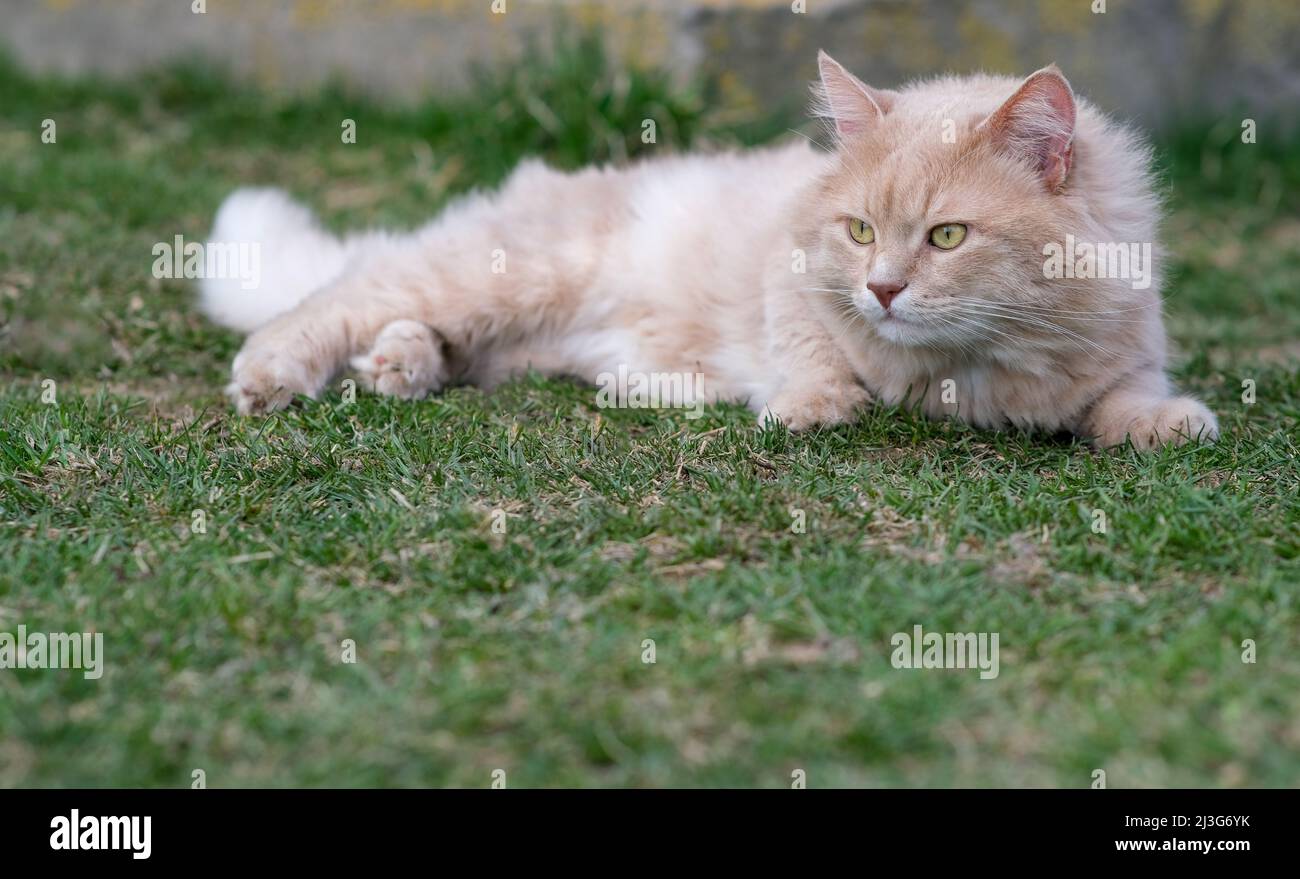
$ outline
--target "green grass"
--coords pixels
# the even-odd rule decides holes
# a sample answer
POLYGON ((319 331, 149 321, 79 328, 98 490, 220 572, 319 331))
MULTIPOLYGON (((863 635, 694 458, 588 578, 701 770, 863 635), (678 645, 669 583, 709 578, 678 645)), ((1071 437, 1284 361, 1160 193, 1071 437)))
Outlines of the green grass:
POLYGON ((715 407, 697 422, 667 412, 597 411, 589 389, 530 377, 491 395, 464 388, 419 404, 336 396, 263 420, 236 419, 219 394, 239 339, 199 319, 188 283, 151 278, 153 242, 204 235, 219 200, 239 183, 276 182, 306 199, 336 226, 419 223, 456 193, 498 181, 519 157, 538 153, 566 166, 700 143, 761 141, 792 122, 727 118, 658 75, 614 70, 582 43, 549 64, 530 62, 465 94, 402 110, 377 106, 339 88, 296 99, 253 93, 197 71, 171 71, 126 84, 31 78, 0 64, 0 628, 104 632, 108 667, 99 682, 65 671, 0 671, 0 785, 187 785, 198 767, 212 786, 487 785, 499 767, 511 786, 787 786, 798 767, 813 785, 1085 785, 1103 768, 1109 785, 1300 785, 1300 463, 1296 460, 1300 395, 1300 151, 1294 138, 1241 145, 1224 125, 1192 126, 1160 145, 1170 196, 1170 331, 1182 350, 1178 378, 1220 413, 1224 437, 1217 446, 1106 455, 1059 438, 989 433, 878 409, 857 427, 801 436, 757 431, 739 407, 715 407), (889 636, 919 623, 930 631, 999 632, 1001 675, 893 669, 889 636), (640 144, 641 119, 658 120, 659 144, 640 144), (357 120, 358 143, 340 143, 341 119, 357 120), (57 144, 39 142, 43 118, 57 121, 57 144), (57 406, 41 402, 42 380, 56 381, 57 406), (806 511, 807 533, 791 533, 792 508, 806 511), (340 662, 343 640, 355 640, 359 662, 340 662), (1107 512, 1108 533, 1092 533, 1093 509, 1107 512), (1242 640, 1257 642, 1258 662, 1241 662, 1242 640), (1245 378, 1256 381, 1257 403, 1241 403, 1245 378), (191 532, 193 510, 205 511, 206 535, 191 532), (494 509, 507 513, 506 534, 490 529, 494 509), (656 641, 657 662, 642 663, 643 640, 656 641))

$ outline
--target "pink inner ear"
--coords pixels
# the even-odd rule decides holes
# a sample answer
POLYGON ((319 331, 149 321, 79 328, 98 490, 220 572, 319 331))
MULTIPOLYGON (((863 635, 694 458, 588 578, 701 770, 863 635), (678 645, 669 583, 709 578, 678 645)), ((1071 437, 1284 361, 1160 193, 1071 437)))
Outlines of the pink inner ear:
POLYGON ((825 84, 825 94, 838 130, 843 135, 857 134, 863 131, 882 115, 882 109, 866 89, 853 82, 831 80, 825 84))
POLYGON ((818 57, 821 76, 820 100, 821 110, 834 120, 837 130, 842 135, 857 134, 865 130, 888 111, 892 102, 892 93, 870 88, 823 52, 818 57))
POLYGON ((1075 103, 1069 84, 1053 68, 1033 74, 986 122, 995 134, 1013 150, 1031 161, 1040 173, 1049 191, 1055 191, 1063 184, 1070 170, 1076 113, 1075 103))
POLYGON ((865 130, 866 125, 850 117, 836 117, 836 128, 841 135, 855 135, 865 130))
POLYGON ((1069 171, 1072 158, 1072 145, 1076 114, 1075 104, 1068 84, 1058 76, 1045 75, 1044 91, 1052 110, 1052 116, 1062 123, 1060 129, 1049 136, 1044 149, 1042 169, 1050 188, 1055 189, 1064 181, 1069 171))

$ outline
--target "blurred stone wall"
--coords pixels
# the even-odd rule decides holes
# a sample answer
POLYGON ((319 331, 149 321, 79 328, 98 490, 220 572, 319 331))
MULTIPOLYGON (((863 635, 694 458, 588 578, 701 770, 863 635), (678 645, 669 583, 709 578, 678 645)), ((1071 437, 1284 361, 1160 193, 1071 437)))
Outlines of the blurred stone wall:
POLYGON ((1258 117, 1295 116, 1300 103, 1300 0, 1105 0, 1102 14, 1093 11, 1098 0, 504 0, 505 14, 493 13, 494 0, 202 0, 207 12, 194 14, 195 0, 0 0, 0 44, 30 70, 121 75, 176 59, 208 58, 238 75, 272 87, 304 88, 336 74, 378 95, 400 100, 463 86, 471 63, 501 64, 516 56, 529 39, 545 42, 556 26, 599 25, 617 58, 671 69, 677 77, 713 77, 727 102, 741 109, 763 102, 785 106, 803 99, 821 46, 872 83, 888 87, 912 76, 978 70, 1023 74, 1056 60, 1077 88, 1110 110, 1156 127, 1184 112, 1199 117, 1230 110, 1258 117))

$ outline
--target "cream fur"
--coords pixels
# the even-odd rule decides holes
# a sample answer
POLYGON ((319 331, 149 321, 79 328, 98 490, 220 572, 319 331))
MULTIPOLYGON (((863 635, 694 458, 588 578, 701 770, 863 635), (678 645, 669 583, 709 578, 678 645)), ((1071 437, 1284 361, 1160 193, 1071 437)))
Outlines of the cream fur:
POLYGON ((820 103, 836 122, 837 148, 824 153, 803 142, 746 152, 664 158, 623 168, 591 168, 568 174, 526 161, 497 193, 465 197, 424 228, 405 234, 368 233, 339 240, 321 230, 306 210, 272 189, 233 193, 218 214, 213 240, 262 243, 262 287, 249 292, 233 281, 204 281, 201 306, 218 323, 252 333, 235 361, 230 392, 240 413, 266 412, 287 404, 295 393, 316 396, 349 363, 378 392, 416 398, 456 380, 491 386, 530 367, 591 382, 616 369, 703 374, 708 398, 746 401, 762 419, 777 417, 794 429, 848 421, 872 399, 915 402, 932 417, 956 416, 981 426, 1073 431, 1108 446, 1130 440, 1140 448, 1216 436, 1215 418, 1200 402, 1172 395, 1165 373, 1165 341, 1160 312, 1158 219, 1147 150, 1135 136, 1074 96, 1052 67, 1024 81, 988 76, 935 79, 894 91, 870 89, 823 55, 820 103), (1127 279, 1052 279, 1044 276, 1044 244, 1065 241, 1068 232, 1081 242, 1152 243, 1156 256, 1150 288, 1137 290, 1127 279), (966 240, 949 252, 928 243, 929 229, 944 222, 966 224, 966 240), (887 313, 866 285, 906 281, 887 313), (866 247, 849 238, 846 223, 855 217, 871 223, 877 239, 866 247))

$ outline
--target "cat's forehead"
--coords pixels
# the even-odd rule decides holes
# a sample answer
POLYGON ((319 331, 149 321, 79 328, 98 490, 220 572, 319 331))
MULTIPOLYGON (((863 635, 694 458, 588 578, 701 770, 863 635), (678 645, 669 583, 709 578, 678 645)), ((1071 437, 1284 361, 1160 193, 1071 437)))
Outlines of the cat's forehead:
POLYGON ((889 115, 897 120, 909 117, 917 121, 976 118, 980 120, 992 113, 1015 92, 1019 82, 1015 79, 1002 76, 976 75, 962 78, 944 77, 916 82, 901 89, 889 115))
POLYGON ((937 208, 941 209, 966 199, 978 176, 978 159, 968 148, 923 134, 918 138, 891 144, 863 145, 843 151, 837 185, 843 196, 878 220, 912 218, 937 208))
POLYGON ((935 112, 900 113, 870 135, 843 145, 835 185, 841 198, 848 199, 852 207, 867 212, 878 221, 895 220, 904 222, 938 214, 958 215, 999 209, 999 205, 1034 195, 1024 191, 1025 180, 1012 163, 990 149, 973 134, 983 116, 966 109, 941 107, 935 112))

